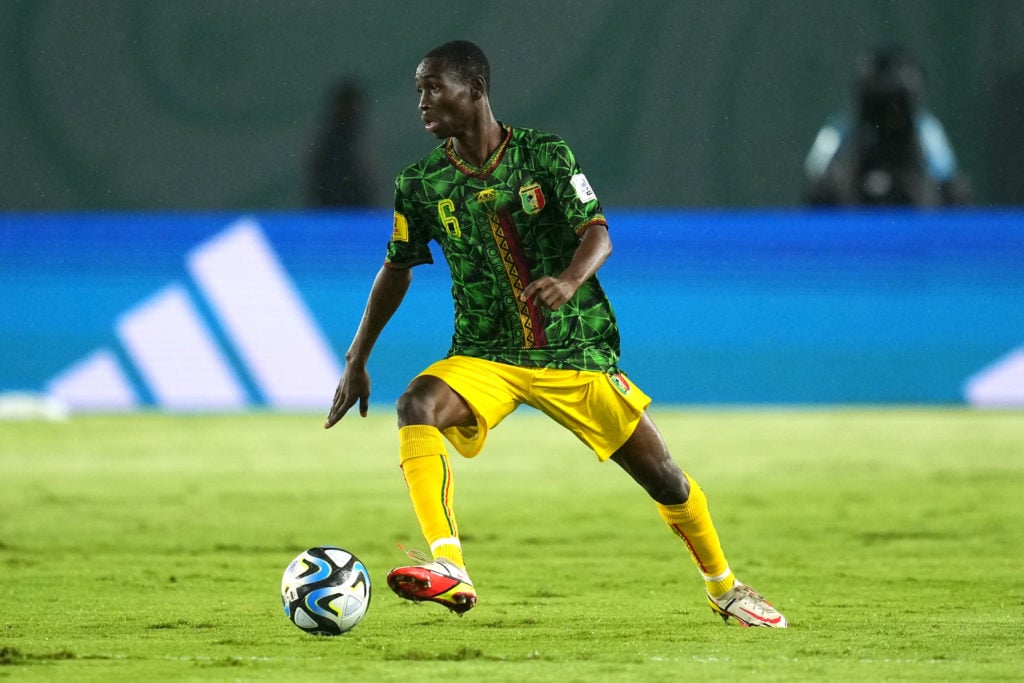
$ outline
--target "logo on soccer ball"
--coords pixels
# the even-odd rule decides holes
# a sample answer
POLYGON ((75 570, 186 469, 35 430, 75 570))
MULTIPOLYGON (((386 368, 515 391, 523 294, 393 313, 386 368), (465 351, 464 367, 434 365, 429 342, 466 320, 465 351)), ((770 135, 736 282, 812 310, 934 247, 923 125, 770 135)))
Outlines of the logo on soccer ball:
POLYGON ((350 552, 334 546, 313 547, 298 555, 287 567, 282 577, 281 596, 285 614, 298 628, 315 635, 339 635, 352 629, 362 620, 369 606, 371 591, 369 574, 363 563, 350 552))

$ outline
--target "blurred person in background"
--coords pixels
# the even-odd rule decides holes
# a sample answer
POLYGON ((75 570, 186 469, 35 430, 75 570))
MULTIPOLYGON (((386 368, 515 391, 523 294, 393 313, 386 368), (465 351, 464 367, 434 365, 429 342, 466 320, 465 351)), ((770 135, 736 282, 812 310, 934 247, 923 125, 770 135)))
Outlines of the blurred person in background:
POLYGON ((309 168, 309 205, 322 208, 371 206, 374 202, 372 170, 365 149, 365 96, 360 86, 353 80, 343 80, 331 90, 327 111, 316 139, 310 151, 309 168))
POLYGON ((901 47, 888 47, 860 56, 855 72, 852 112, 833 116, 818 133, 805 162, 805 202, 817 206, 887 206, 938 207, 970 203, 972 193, 968 181, 959 170, 956 157, 942 125, 926 106, 924 74, 919 64, 901 47))

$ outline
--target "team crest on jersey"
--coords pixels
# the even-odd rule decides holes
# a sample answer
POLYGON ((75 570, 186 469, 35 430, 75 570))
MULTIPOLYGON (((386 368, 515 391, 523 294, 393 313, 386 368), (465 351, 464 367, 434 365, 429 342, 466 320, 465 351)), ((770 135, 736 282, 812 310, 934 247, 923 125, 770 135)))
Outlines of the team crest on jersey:
POLYGON ((546 202, 542 189, 539 183, 534 182, 521 187, 519 191, 519 196, 521 200, 523 209, 528 214, 536 214, 543 210, 546 202))
POLYGON ((624 395, 628 395, 631 390, 631 386, 625 374, 621 372, 614 373, 610 373, 608 376, 611 382, 615 387, 618 390, 624 395))

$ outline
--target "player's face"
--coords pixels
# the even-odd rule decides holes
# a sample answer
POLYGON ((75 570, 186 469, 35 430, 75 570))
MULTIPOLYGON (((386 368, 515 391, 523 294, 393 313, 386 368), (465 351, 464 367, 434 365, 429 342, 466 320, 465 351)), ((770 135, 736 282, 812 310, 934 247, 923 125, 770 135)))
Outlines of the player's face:
POLYGON ((435 59, 426 59, 417 66, 415 77, 416 86, 419 93, 419 107, 426 131, 440 138, 456 137, 471 124, 474 100, 471 85, 446 68, 444 64, 435 59))

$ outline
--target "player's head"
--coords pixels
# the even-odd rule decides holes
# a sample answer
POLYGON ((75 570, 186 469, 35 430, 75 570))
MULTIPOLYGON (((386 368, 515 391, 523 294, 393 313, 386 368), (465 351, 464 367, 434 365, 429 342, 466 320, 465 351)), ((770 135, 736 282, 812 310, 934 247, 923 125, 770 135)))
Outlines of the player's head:
POLYGON ((426 131, 439 138, 459 137, 472 130, 480 121, 492 118, 488 95, 490 74, 487 61, 481 49, 469 41, 452 41, 436 48, 427 53, 417 67, 415 77, 417 88, 420 94, 419 107, 426 131))
POLYGON ((435 60, 440 66, 453 75, 468 83, 479 76, 483 80, 485 94, 490 92, 490 69, 488 60, 481 48, 472 42, 464 40, 453 40, 431 50, 424 56, 423 61, 430 60, 435 60))
POLYGON ((898 47, 887 47, 863 55, 857 65, 856 84, 859 114, 862 121, 871 125, 881 132, 891 134, 900 132, 909 136, 915 111, 924 103, 924 78, 922 69, 909 53, 898 47))

